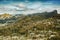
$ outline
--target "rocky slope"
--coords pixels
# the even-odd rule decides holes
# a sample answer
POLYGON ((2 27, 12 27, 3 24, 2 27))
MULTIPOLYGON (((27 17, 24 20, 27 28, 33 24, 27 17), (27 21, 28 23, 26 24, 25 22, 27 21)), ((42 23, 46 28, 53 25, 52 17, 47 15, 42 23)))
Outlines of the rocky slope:
MULTIPOLYGON (((12 36, 13 37, 13 36, 20 36, 20 37, 23 36, 23 38, 21 40, 23 40, 23 38, 26 38, 26 40, 29 39, 33 40, 33 39, 36 39, 37 40, 37 39, 40 39, 40 40, 55 40, 56 39, 59 40, 60 37, 60 34, 59 33, 60 33, 60 31, 55 27, 60 24, 60 23, 57 22, 57 20, 51 17, 48 18, 46 18, 46 16, 42 15, 39 14, 39 15, 37 14, 35 15, 34 13, 33 15, 27 15, 23 17, 18 19, 18 20, 15 22, 5 26, 0 27, 0 36, 12 36)), ((54 13, 55 13, 55 10, 54 13)), ((24 40, 25 40, 25 39, 24 40)))

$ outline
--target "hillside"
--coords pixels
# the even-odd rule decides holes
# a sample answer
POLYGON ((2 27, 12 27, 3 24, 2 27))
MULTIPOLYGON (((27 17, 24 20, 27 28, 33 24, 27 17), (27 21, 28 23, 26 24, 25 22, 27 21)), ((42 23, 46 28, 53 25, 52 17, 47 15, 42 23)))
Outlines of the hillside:
POLYGON ((49 12, 51 15, 49 17, 45 16, 45 14, 42 15, 37 13, 36 14, 32 14, 32 15, 26 15, 26 16, 24 16, 23 17, 16 20, 16 22, 7 25, 5 26, 0 27, 0 36, 22 36, 23 35, 23 38, 28 37, 26 39, 27 40, 28 38, 31 38, 31 39, 37 39, 37 38, 40 38, 41 39, 42 38, 43 39, 43 38, 46 38, 47 40, 51 40, 52 37, 51 37, 51 35, 54 35, 53 39, 52 40, 56 37, 57 40, 60 38, 60 34, 59 34, 60 32, 59 29, 56 28, 57 25, 59 25, 60 23, 57 22, 57 20, 51 17, 52 16, 52 13, 54 13, 53 15, 56 15, 56 12, 55 11, 54 12, 49 12), (37 35, 39 35, 38 37, 37 35), (46 17, 47 17, 47 18, 46 17), (32 37, 32 38, 31 38, 32 37), (51 37, 51 38, 50 37, 51 37))
POLYGON ((12 17, 13 16, 7 13, 2 14, 0 15, 0 19, 4 19, 2 20, 7 19, 8 19, 12 17))

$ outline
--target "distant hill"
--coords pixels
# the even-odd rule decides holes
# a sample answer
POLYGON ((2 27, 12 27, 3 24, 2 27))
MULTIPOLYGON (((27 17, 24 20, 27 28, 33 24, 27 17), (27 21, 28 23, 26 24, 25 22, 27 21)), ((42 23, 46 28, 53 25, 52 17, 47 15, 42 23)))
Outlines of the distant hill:
POLYGON ((16 20, 24 18, 25 16, 28 17, 34 18, 31 20, 36 20, 34 19, 38 20, 40 19, 41 20, 46 18, 50 18, 55 15, 57 15, 57 10, 53 10, 55 11, 49 12, 37 13, 27 15, 21 14, 17 14, 13 15, 6 13, 0 15, 0 23, 7 23, 5 22, 10 23, 17 21, 16 20))
POLYGON ((58 14, 57 11, 58 10, 55 10, 51 12, 47 12, 37 13, 35 13, 28 16, 35 16, 37 15, 42 16, 46 16, 44 17, 49 18, 53 16, 58 14))
POLYGON ((7 13, 2 14, 0 15, 0 19, 4 19, 2 20, 7 19, 8 19, 12 17, 13 16, 7 13))
POLYGON ((2 14, 0 14, 0 23, 4 24, 5 23, 12 23, 16 21, 18 19, 23 18, 20 16, 24 16, 22 14, 18 14, 14 15, 6 13, 2 14))

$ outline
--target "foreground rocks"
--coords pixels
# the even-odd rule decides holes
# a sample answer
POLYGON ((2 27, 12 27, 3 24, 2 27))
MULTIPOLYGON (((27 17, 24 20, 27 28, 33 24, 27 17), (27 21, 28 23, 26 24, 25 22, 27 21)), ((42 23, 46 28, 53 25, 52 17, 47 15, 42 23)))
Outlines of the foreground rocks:
POLYGON ((59 40, 60 38, 60 37, 57 32, 54 32, 50 30, 48 31, 43 30, 45 31, 42 30, 41 31, 40 30, 38 34, 33 32, 32 32, 28 34, 17 36, 16 35, 12 36, 0 36, 0 40, 59 40))

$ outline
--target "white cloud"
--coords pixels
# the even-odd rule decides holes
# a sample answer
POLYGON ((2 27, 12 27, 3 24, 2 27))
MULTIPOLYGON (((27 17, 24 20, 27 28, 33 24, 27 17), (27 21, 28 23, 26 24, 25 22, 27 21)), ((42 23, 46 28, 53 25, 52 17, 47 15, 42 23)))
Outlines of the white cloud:
POLYGON ((15 4, 11 5, 13 4, 9 5, 11 4, 7 5, 0 6, 0 14, 4 13, 17 14, 29 14, 42 12, 46 11, 51 12, 49 11, 57 10, 59 14, 60 12, 60 6, 58 5, 54 5, 51 3, 46 2, 46 3, 39 2, 36 2, 32 3, 19 3, 15 4))

